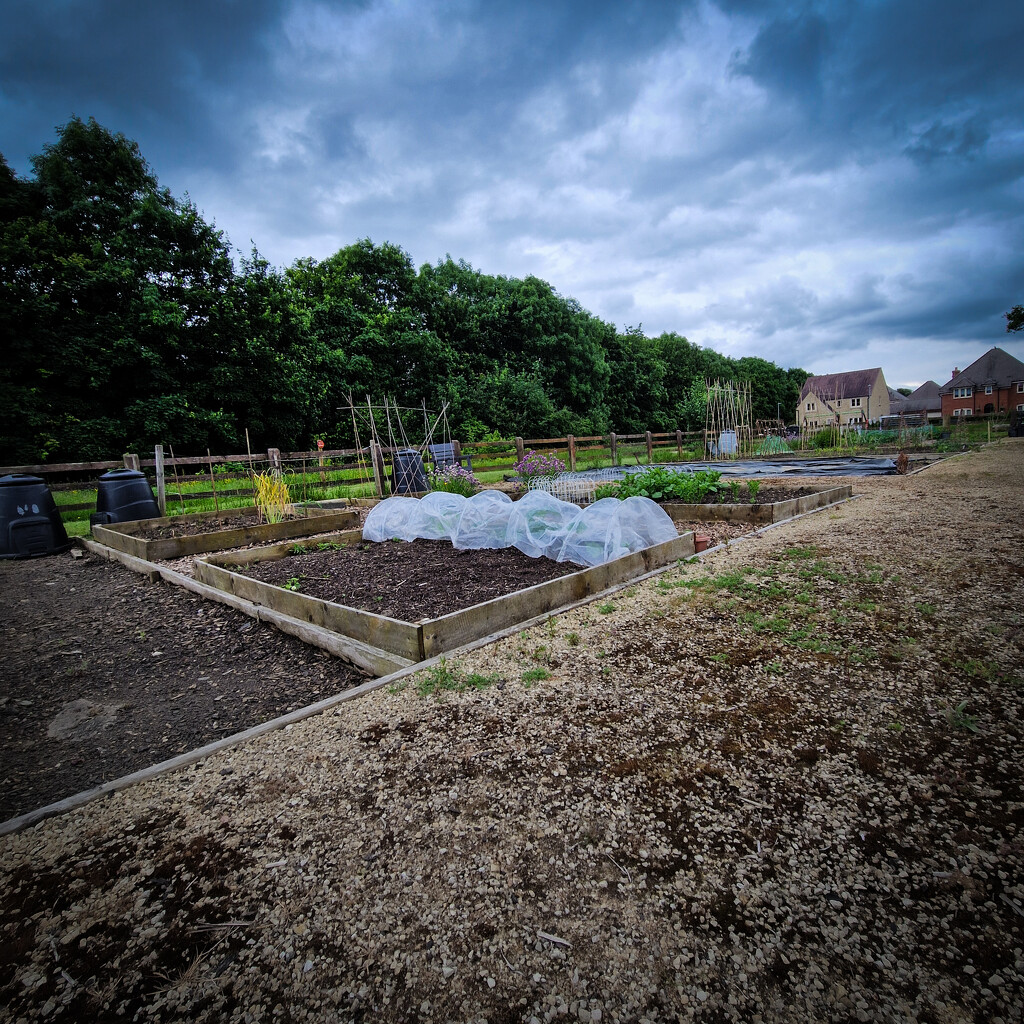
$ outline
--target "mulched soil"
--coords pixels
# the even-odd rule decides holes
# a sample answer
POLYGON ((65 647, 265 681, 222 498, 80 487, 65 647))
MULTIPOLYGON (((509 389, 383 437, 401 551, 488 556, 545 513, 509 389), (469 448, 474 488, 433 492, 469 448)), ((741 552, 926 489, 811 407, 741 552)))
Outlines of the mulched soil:
POLYGON ((143 577, 97 557, 72 558, 71 553, 39 559, 0 561, 0 648, 3 658, 0 693, 0 748, 3 752, 0 821, 10 818, 309 704, 362 682, 365 676, 342 661, 223 606, 208 602, 173 585, 149 582, 143 577))
MULTIPOLYGON (((147 539, 165 539, 189 536, 250 527, 259 525, 266 522, 256 512, 243 515, 225 515, 200 521, 172 523, 164 526, 154 527, 139 531, 132 535, 147 539)), ((289 520, 297 517, 285 517, 289 520)), ((305 518, 319 518, 310 516, 305 518)))
POLYGON ((734 501, 731 491, 727 489, 718 495, 717 500, 706 502, 706 504, 749 504, 760 505, 776 503, 812 494, 822 489, 817 487, 795 487, 763 486, 759 489, 755 498, 752 502, 744 482, 740 488, 737 497, 734 501))
POLYGON ((531 558, 514 548, 495 550, 456 550, 449 541, 418 540, 410 543, 396 541, 365 543, 334 550, 308 552, 237 568, 248 576, 280 587, 294 580, 300 593, 409 622, 438 617, 581 570, 581 566, 540 558, 531 558))

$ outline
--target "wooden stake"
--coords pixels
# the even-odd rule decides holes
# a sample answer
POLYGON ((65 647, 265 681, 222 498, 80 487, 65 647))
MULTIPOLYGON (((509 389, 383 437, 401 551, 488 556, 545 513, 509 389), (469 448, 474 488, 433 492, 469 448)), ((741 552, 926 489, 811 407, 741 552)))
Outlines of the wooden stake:
POLYGON ((173 445, 168 444, 171 457, 179 499, 182 514, 185 514, 185 507, 182 493, 180 480, 178 475, 177 464, 173 450, 173 445))
POLYGON ((215 511, 219 512, 219 504, 216 493, 216 489, 213 469, 212 458, 209 447, 207 451, 208 457, 209 472, 215 507, 215 511))
POLYGON ((157 444, 154 449, 154 457, 157 486, 157 501, 161 516, 166 516, 166 488, 165 475, 164 456, 163 445, 157 444))
POLYGON ((251 451, 250 441, 248 428, 245 428, 245 433, 247 446, 247 450, 250 472, 250 480, 253 496, 253 504, 256 505, 256 488, 255 475, 253 465, 253 459, 251 451))

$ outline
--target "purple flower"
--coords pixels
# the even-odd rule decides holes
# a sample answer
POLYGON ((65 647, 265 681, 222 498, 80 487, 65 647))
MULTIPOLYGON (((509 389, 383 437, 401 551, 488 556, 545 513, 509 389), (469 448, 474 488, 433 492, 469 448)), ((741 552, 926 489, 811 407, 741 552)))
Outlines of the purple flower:
POLYGON ((513 468, 523 478, 528 480, 540 477, 553 477, 565 472, 565 463, 555 455, 546 455, 531 449, 524 456, 513 468))

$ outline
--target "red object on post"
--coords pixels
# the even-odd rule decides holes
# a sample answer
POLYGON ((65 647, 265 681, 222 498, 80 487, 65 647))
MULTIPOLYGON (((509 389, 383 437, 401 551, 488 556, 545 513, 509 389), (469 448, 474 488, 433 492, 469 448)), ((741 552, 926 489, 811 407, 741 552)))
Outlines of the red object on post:
POLYGON ((709 535, 695 534, 694 537, 694 545, 695 553, 700 553, 704 551, 709 547, 711 539, 709 535))

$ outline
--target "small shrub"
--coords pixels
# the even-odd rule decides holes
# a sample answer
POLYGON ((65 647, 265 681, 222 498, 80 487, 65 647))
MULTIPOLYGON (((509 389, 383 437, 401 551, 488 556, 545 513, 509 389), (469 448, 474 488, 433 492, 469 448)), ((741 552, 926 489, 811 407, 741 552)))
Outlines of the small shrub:
POLYGON ((525 453, 523 458, 514 464, 513 468, 520 478, 528 484, 533 479, 558 476, 566 470, 565 463, 555 455, 547 455, 531 449, 525 453))
POLYGON ((460 494, 466 497, 472 496, 480 486, 479 480, 474 476, 472 472, 456 464, 450 464, 439 471, 429 475, 430 486, 432 490, 460 494))
POLYGON ((749 494, 751 504, 755 504, 761 485, 760 481, 755 480, 751 480, 747 482, 748 495, 749 494))

